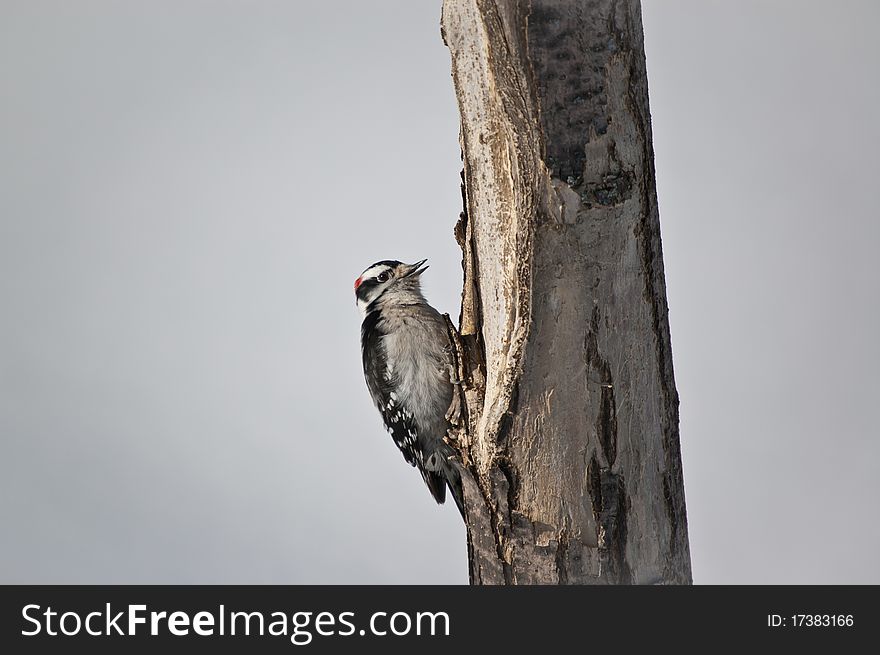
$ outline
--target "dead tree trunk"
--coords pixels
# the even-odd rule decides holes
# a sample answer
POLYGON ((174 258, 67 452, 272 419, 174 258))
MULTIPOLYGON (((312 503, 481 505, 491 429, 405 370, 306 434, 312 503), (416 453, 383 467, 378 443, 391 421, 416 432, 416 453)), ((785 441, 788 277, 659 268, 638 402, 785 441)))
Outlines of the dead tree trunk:
POLYGON ((465 409, 458 437, 463 458, 471 582, 477 584, 582 583, 691 583, 691 574, 678 429, 678 398, 674 383, 658 216, 640 6, 636 0, 444 0, 442 34, 451 52, 454 84, 461 116, 464 212, 455 232, 463 251, 464 285, 457 353, 465 409))

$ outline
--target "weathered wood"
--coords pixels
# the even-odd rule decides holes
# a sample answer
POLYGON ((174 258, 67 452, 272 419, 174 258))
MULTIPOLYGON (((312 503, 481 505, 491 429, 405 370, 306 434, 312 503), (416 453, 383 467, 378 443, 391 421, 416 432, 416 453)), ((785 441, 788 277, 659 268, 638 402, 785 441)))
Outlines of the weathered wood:
POLYGON ((453 76, 461 117, 465 209, 455 232, 463 251, 464 286, 457 352, 464 399, 459 444, 468 471, 464 480, 472 583, 690 583, 691 575, 678 429, 678 398, 674 383, 657 205, 640 8, 637 0, 444 0, 442 31, 451 53, 453 76))

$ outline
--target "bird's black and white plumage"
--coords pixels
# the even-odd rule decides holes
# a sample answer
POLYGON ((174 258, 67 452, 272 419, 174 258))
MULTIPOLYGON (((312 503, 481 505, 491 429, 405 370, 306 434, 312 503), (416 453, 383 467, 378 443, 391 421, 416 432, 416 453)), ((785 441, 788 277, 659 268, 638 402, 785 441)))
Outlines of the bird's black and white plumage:
POLYGON ((449 340, 445 320, 425 299, 421 291, 419 277, 425 269, 424 260, 411 265, 394 260, 384 260, 369 266, 354 283, 357 303, 363 315, 361 338, 363 365, 367 386, 388 430, 407 462, 418 469, 436 501, 443 504, 447 486, 462 514, 461 480, 452 448, 444 441, 449 425, 447 417, 454 393, 449 362, 449 340))

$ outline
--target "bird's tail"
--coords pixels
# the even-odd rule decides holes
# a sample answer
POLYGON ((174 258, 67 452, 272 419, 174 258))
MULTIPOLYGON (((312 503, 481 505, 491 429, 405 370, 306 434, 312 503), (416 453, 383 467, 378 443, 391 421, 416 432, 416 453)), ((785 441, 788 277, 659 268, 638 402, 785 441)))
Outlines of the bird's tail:
POLYGON ((447 483, 454 501, 461 515, 463 520, 466 520, 464 509, 463 490, 461 475, 459 468, 460 465, 455 461, 449 461, 444 471, 447 483))
POLYGON ((441 452, 443 460, 441 469, 447 486, 464 521, 465 519, 462 479, 461 477, 460 462, 454 450, 448 444, 444 443, 441 452))
POLYGON ((423 478, 435 500, 439 504, 443 504, 446 499, 446 489, 448 488, 463 519, 465 518, 463 498, 463 490, 459 463, 452 448, 444 442, 429 459, 430 467, 420 468, 423 478))

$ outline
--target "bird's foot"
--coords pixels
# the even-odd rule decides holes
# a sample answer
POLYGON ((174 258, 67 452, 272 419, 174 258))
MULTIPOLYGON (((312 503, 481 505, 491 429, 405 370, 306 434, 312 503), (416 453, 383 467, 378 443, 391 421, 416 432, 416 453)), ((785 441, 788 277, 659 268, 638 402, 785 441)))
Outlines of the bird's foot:
POLYGON ((456 387, 453 392, 451 403, 445 415, 446 420, 454 426, 458 426, 460 421, 461 413, 460 389, 456 387))

